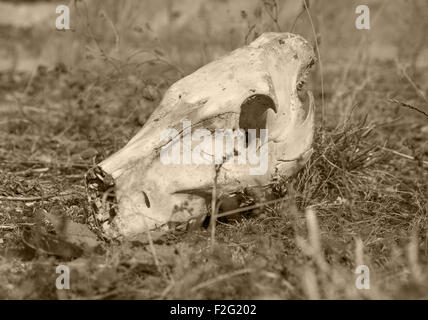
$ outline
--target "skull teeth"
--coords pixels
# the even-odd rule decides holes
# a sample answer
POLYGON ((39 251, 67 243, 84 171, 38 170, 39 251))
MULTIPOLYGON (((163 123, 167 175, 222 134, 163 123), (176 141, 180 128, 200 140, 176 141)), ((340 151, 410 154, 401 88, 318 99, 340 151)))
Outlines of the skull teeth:
POLYGON ((93 211, 93 216, 90 217, 88 223, 94 228, 99 231, 105 231, 105 228, 111 221, 116 214, 117 206, 114 191, 114 183, 113 178, 98 167, 95 167, 87 172, 85 179, 88 199, 93 211))

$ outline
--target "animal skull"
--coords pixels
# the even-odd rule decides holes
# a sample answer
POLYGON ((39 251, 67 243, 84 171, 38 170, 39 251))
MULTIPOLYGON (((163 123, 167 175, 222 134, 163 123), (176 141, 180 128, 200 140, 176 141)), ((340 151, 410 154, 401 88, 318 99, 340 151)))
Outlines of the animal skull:
MULTIPOLYGON (((302 37, 287 33, 265 33, 249 45, 232 52, 228 55, 210 63, 172 85, 157 108, 136 136, 132 138, 126 146, 99 164, 87 177, 87 184, 93 200, 97 198, 96 206, 98 212, 105 211, 106 190, 114 188, 117 205, 110 209, 110 216, 114 210, 116 216, 106 225, 112 234, 128 237, 153 229, 166 226, 171 222, 188 220, 206 210, 215 180, 217 192, 224 194, 233 193, 248 187, 269 185, 274 175, 292 176, 310 157, 314 126, 313 95, 308 91, 309 105, 305 107, 299 97, 305 78, 316 59, 312 47, 302 37), (241 138, 246 135, 247 144, 237 151, 238 144, 233 142, 232 147, 219 155, 215 147, 213 132, 223 132, 225 140, 238 132, 241 138), (178 161, 167 164, 160 157, 178 151, 178 161), (265 162, 257 167, 250 157, 250 148, 265 162), (205 141, 205 154, 201 155, 194 134, 198 132, 199 141, 205 141), (192 155, 203 162, 191 162, 192 155), (237 161, 236 157, 242 156, 244 150, 243 161, 237 161), (267 129, 267 135, 263 136, 261 129, 267 129), (195 156, 195 150, 199 151, 200 157, 195 156), (265 159, 260 155, 267 151, 265 159)), ((225 146, 222 139, 218 146, 225 146)))

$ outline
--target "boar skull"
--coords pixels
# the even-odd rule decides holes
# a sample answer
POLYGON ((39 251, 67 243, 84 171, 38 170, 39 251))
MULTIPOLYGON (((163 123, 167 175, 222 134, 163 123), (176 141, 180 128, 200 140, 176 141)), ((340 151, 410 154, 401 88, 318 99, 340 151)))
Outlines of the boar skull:
POLYGON ((172 222, 188 220, 207 211, 207 205, 215 179, 217 192, 223 194, 233 193, 248 187, 269 185, 274 175, 292 176, 310 157, 314 126, 313 96, 308 90, 309 104, 303 103, 300 98, 301 90, 309 70, 315 61, 313 49, 302 37, 287 33, 265 33, 250 44, 212 62, 173 84, 165 94, 164 98, 142 128, 129 142, 126 146, 102 162, 87 174, 88 191, 100 218, 107 213, 110 217, 109 221, 104 220, 104 226, 110 234, 128 237, 153 229, 170 226, 172 222), (198 129, 204 138, 211 140, 210 133, 223 132, 225 138, 237 132, 241 138, 245 135, 244 149, 237 150, 235 141, 232 146, 232 154, 226 152, 219 156, 215 148, 201 156, 205 161, 191 162, 188 147, 195 148, 198 143, 193 138, 198 129), (264 163, 257 166, 249 160, 249 152, 238 162, 235 156, 242 156, 242 151, 252 146, 257 155, 267 151, 267 157, 258 157, 264 163), (178 151, 178 162, 168 163, 161 161, 161 155, 178 151), (116 204, 106 209, 105 204, 110 191, 114 192, 116 204))

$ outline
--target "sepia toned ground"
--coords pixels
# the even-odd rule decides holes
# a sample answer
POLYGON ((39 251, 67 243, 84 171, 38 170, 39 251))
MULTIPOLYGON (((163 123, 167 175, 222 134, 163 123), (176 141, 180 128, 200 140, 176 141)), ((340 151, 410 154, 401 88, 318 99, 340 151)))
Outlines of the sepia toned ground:
POLYGON ((86 0, 67 3, 71 10, 71 31, 55 31, 55 8, 60 1, 0 2, 0 299, 424 299, 428 298, 428 40, 428 4, 424 1, 367 1, 371 15, 371 30, 356 30, 355 23, 357 1, 322 0, 309 2, 310 18, 301 1, 245 1, 241 0, 189 1, 86 0), (312 45, 319 44, 319 62, 307 86, 314 92, 317 108, 315 152, 303 170, 292 180, 275 182, 277 194, 285 201, 217 223, 214 244, 209 229, 179 230, 153 236, 153 244, 144 238, 122 242, 105 241, 89 222, 92 215, 85 188, 85 172, 120 148, 139 130, 171 84, 205 64, 251 41, 264 31, 291 31, 303 35, 312 45), (57 265, 67 265, 71 271, 69 290, 57 290, 57 265), (355 268, 366 264, 370 271, 370 289, 357 289, 355 268))

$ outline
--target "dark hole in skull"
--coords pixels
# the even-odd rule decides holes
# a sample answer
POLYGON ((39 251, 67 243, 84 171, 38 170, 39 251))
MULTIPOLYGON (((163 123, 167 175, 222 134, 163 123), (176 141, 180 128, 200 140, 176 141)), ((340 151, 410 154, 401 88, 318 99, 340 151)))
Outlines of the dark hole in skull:
POLYGON ((248 147, 251 138, 249 134, 249 129, 256 129, 256 138, 260 139, 260 129, 267 129, 267 113, 269 108, 276 112, 275 104, 269 96, 260 94, 256 94, 249 97, 245 100, 241 106, 241 109, 239 123, 239 127, 245 131, 246 139, 246 144, 248 147))
POLYGON ((150 208, 151 205, 150 202, 148 195, 143 191, 142 192, 144 197, 145 203, 148 209, 149 208, 150 208))

